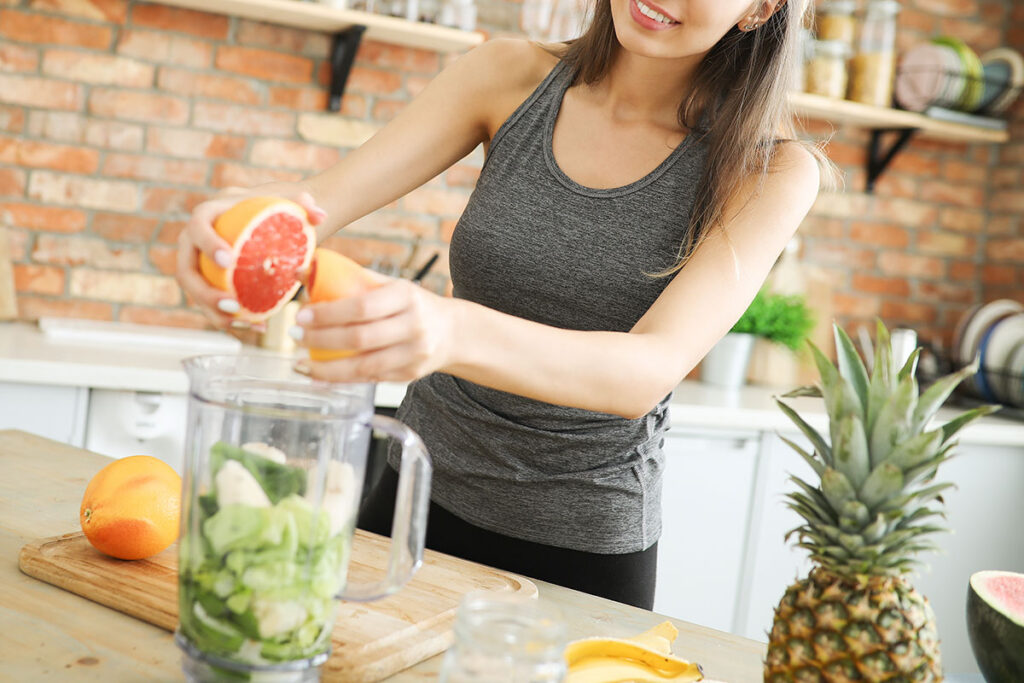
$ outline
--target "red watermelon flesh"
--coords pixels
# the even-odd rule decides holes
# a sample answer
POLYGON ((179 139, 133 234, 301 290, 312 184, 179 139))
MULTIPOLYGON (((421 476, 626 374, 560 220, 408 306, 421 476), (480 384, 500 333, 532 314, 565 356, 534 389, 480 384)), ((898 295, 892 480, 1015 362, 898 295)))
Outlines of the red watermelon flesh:
POLYGON ((967 623, 971 644, 980 669, 987 683, 1021 683, 1024 679, 1024 574, 1001 571, 982 571, 971 575, 967 604, 967 623))

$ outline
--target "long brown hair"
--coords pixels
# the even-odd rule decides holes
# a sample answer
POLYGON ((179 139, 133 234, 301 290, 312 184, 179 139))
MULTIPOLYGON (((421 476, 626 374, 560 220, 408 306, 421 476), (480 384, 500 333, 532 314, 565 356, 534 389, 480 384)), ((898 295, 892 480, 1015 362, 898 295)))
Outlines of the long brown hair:
MULTIPOLYGON (((805 19, 802 12, 803 0, 791 0, 782 5, 762 26, 750 31, 741 31, 734 25, 711 49, 696 69, 689 93, 682 93, 678 116, 680 124, 692 134, 699 135, 707 150, 705 168, 698 186, 688 228, 681 242, 675 263, 656 275, 666 276, 678 271, 712 228, 722 222, 725 205, 752 176, 762 181, 771 168, 777 141, 795 138, 787 96, 799 51, 799 31, 805 19), (713 121, 714 125, 701 130, 700 121, 713 121)), ((573 70, 577 82, 594 85, 608 74, 620 46, 613 25, 610 0, 596 0, 593 18, 583 35, 569 44, 563 58, 573 70)), ((820 164, 824 158, 816 152, 820 164)), ((808 13, 812 3, 806 2, 808 13)))

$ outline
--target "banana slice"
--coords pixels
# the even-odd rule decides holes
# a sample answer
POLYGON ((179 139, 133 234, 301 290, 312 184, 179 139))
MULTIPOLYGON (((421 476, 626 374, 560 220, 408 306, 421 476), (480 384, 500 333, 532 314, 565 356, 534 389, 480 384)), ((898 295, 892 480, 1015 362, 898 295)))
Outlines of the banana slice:
POLYGON ((668 681, 681 682, 700 681, 703 677, 695 666, 692 671, 673 674, 664 673, 635 661, 614 657, 592 657, 571 668, 565 683, 664 683, 668 681))
POLYGON ((629 638, 628 639, 655 650, 664 654, 671 654, 671 644, 678 636, 678 631, 671 622, 666 621, 645 632, 629 638))
POLYGON ((279 449, 268 444, 260 442, 248 442, 241 446, 243 450, 265 458, 279 464, 285 464, 287 459, 286 454, 279 449))

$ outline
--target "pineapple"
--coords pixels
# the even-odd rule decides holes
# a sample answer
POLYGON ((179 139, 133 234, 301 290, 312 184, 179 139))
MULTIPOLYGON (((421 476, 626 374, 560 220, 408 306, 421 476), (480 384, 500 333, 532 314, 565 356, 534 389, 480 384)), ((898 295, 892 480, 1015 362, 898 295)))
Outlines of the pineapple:
POLYGON ((924 537, 944 529, 932 521, 941 514, 942 492, 953 484, 933 482, 937 467, 951 456, 955 433, 967 423, 996 409, 993 405, 972 409, 938 428, 929 422, 958 383, 976 371, 976 364, 942 378, 920 395, 914 374, 919 348, 901 369, 895 366, 888 332, 879 321, 874 363, 870 377, 847 335, 835 325, 838 368, 812 345, 821 385, 797 390, 783 397, 823 396, 829 418, 829 440, 820 434, 783 401, 777 403, 813 445, 813 453, 785 440, 813 469, 819 479, 814 484, 792 477, 799 490, 788 494, 787 505, 803 518, 803 523, 792 531, 815 565, 809 576, 789 587, 775 611, 764 671, 765 681, 941 681, 942 675, 937 631, 929 602, 911 586, 905 575, 913 567, 915 553, 935 547, 924 537))

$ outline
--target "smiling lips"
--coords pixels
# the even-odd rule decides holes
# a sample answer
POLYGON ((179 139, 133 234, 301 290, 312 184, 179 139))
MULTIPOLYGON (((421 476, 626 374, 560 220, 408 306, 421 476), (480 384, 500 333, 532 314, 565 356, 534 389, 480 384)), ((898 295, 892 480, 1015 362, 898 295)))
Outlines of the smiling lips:
POLYGON ((653 30, 659 30, 666 29, 679 24, 680 22, 665 14, 661 9, 648 3, 643 0, 630 0, 630 12, 632 17, 643 27, 653 30))

